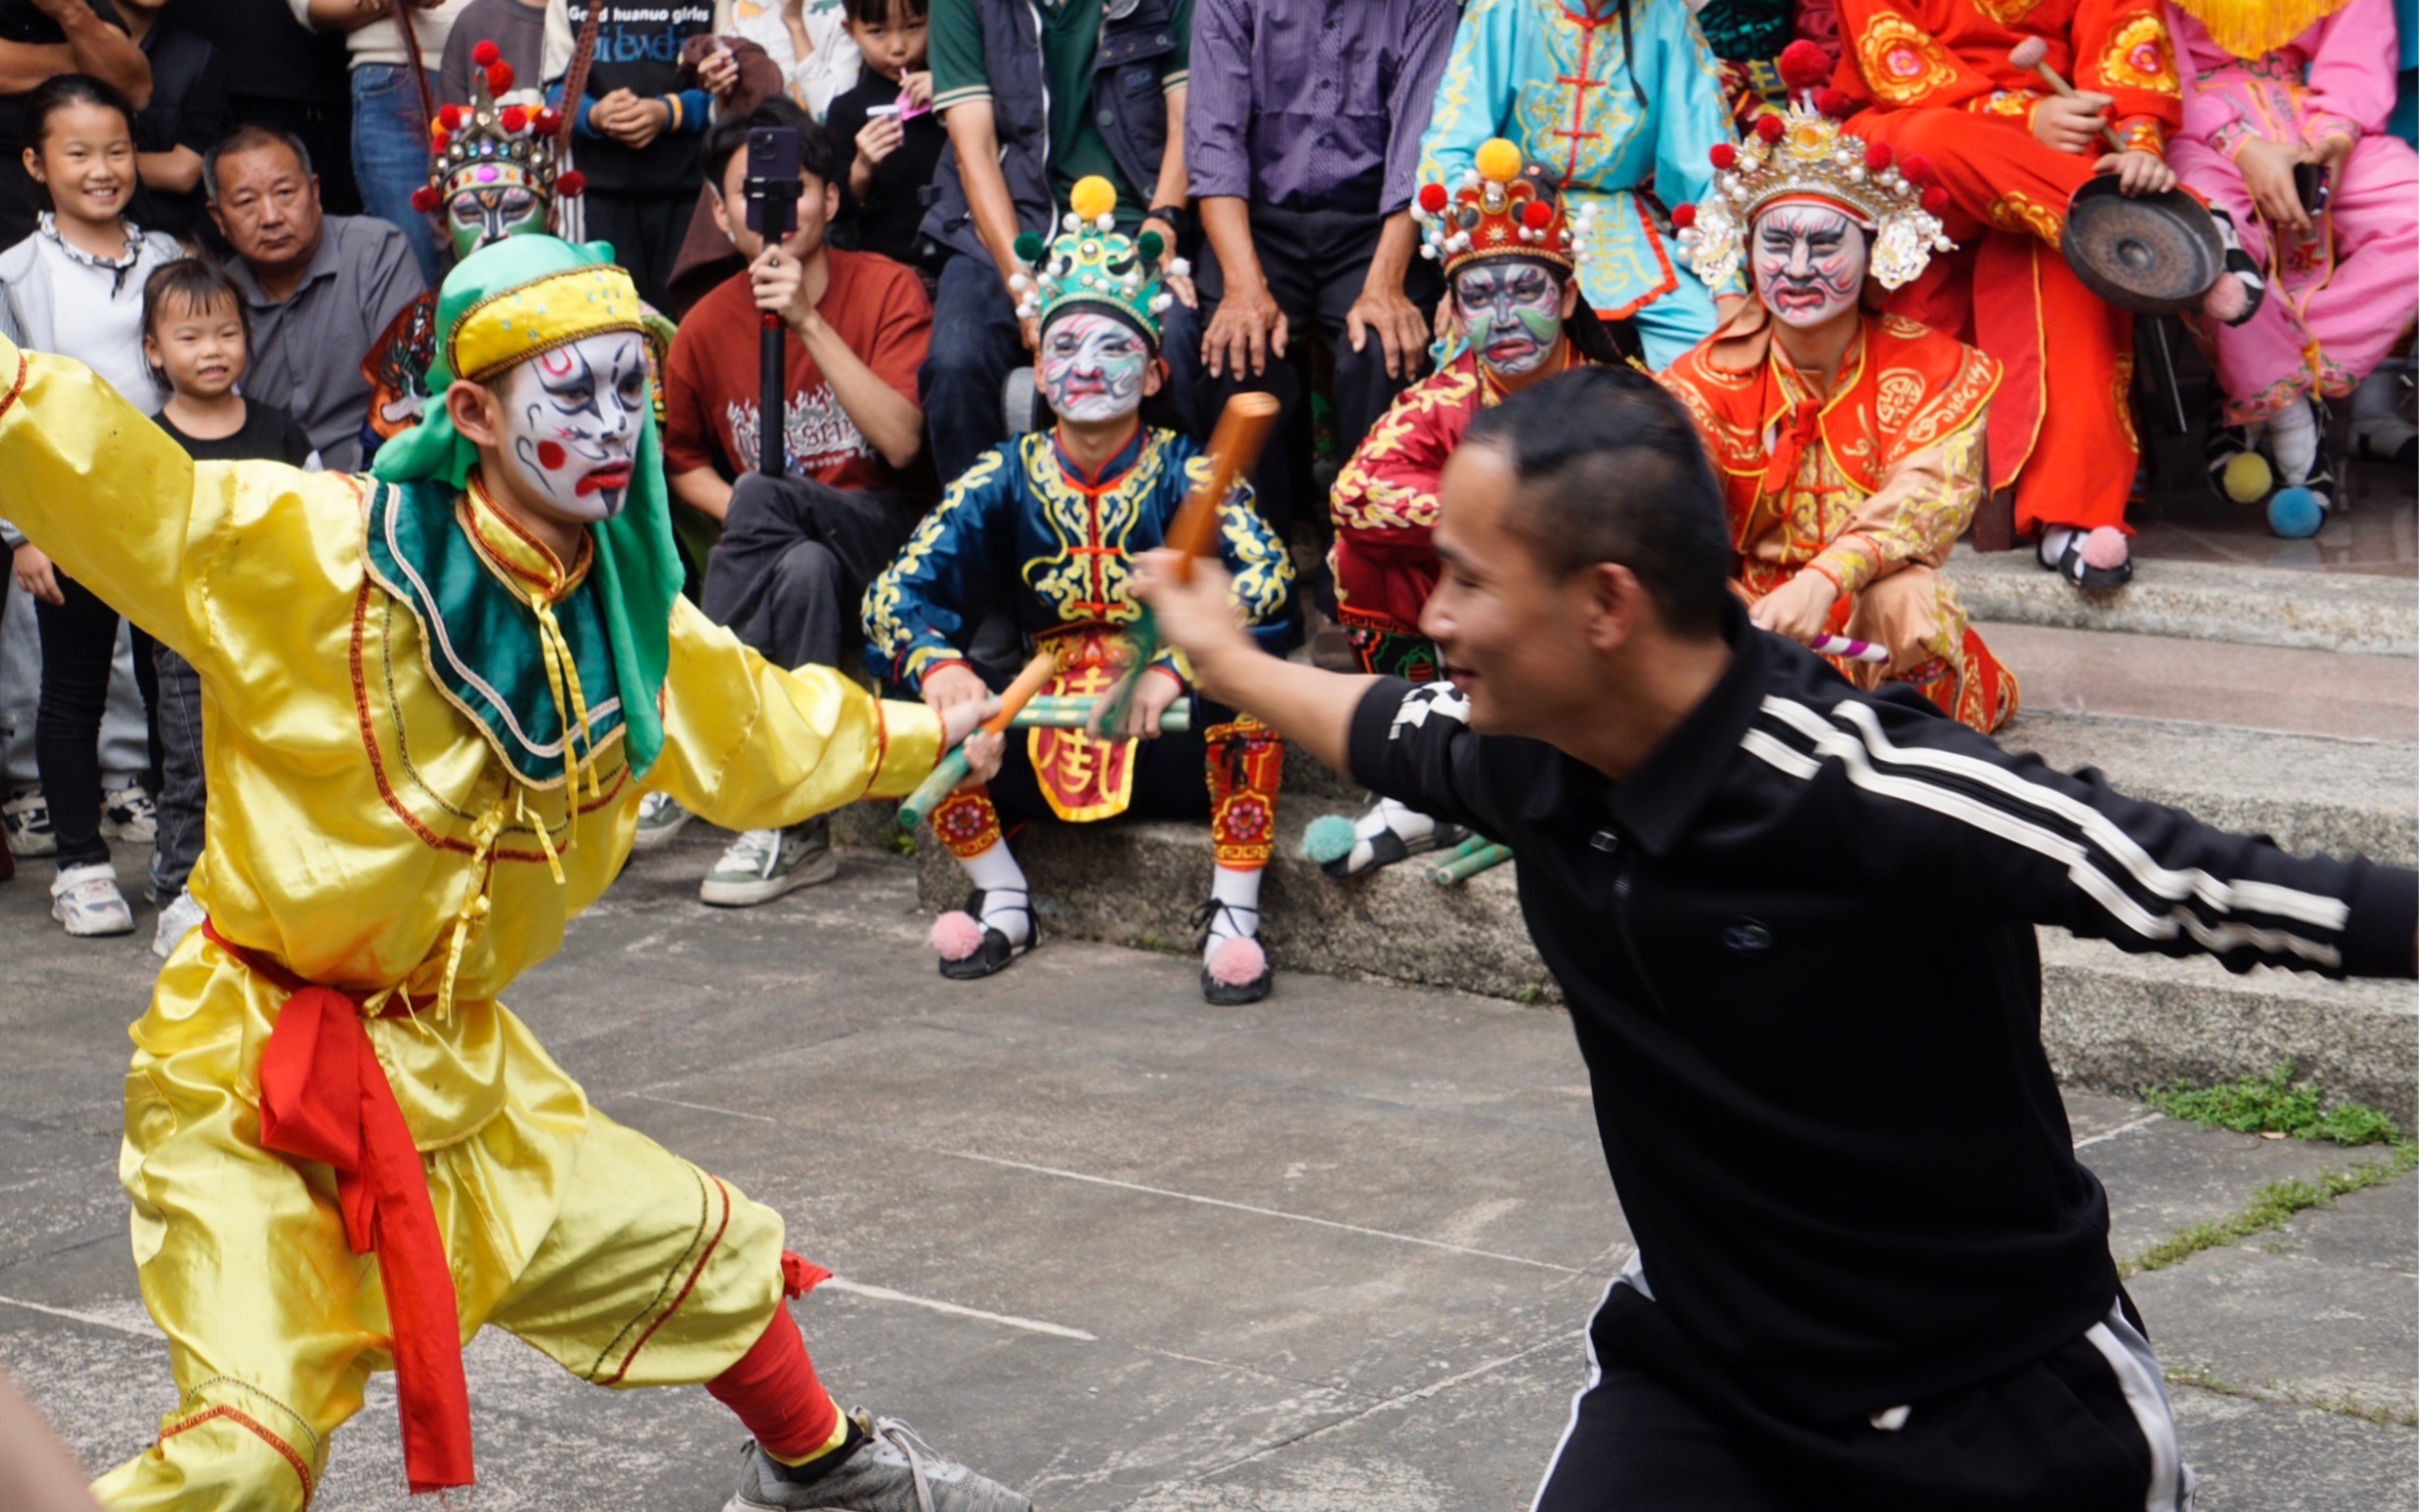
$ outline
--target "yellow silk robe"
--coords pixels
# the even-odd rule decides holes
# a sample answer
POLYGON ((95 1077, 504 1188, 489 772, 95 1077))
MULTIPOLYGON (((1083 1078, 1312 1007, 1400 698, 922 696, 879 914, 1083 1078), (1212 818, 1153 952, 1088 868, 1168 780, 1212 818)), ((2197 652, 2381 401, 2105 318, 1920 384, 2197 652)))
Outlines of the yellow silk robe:
MULTIPOLYGON (((567 921, 606 890, 630 852, 640 795, 615 735, 597 756, 597 783, 525 785, 431 676, 420 620, 365 570, 363 529, 371 480, 258 463, 197 463, 81 364, 0 344, 0 511, 71 575, 193 664, 203 682, 208 838, 190 886, 223 938, 391 1012, 364 1024, 425 1165, 467 1338, 487 1321, 509 1328, 586 1378, 613 1385, 704 1381, 753 1344, 781 1296, 779 1217, 599 1113, 495 995, 559 946, 567 921), (437 1000, 457 932, 463 943, 450 1003, 437 1000)), ((257 1067, 285 994, 195 931, 162 971, 149 1011, 135 1026, 122 1168, 145 1302, 170 1340, 182 1401, 162 1419, 160 1441, 95 1486, 112 1507, 302 1507, 324 1464, 326 1433, 358 1408, 367 1374, 388 1364, 376 1259, 349 1253, 327 1169, 259 1147, 257 1067)), ((684 601, 674 607, 663 699, 665 745, 646 782, 714 823, 737 829, 783 826, 862 797, 905 795, 940 754, 940 726, 922 706, 879 702, 831 669, 773 669, 684 601)), ((575 592, 581 577, 467 495, 459 516, 494 570, 575 592)))

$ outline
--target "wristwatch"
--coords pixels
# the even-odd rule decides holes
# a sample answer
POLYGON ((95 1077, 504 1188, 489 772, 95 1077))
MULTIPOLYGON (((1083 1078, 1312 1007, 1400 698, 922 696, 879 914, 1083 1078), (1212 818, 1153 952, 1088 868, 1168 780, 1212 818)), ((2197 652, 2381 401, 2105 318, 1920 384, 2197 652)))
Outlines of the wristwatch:
MULTIPOLYGON (((1145 220, 1156 219, 1170 227, 1180 244, 1189 242, 1194 230, 1189 207, 1185 205, 1159 205, 1151 208, 1147 213, 1145 220)), ((1174 252, 1179 248, 1173 247, 1169 251, 1174 252)))

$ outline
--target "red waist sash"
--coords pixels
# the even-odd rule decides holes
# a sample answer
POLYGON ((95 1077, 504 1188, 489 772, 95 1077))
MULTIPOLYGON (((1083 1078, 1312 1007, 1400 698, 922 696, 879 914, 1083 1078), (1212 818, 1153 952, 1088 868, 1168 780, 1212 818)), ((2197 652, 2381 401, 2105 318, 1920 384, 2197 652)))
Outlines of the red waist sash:
POLYGON ((360 1003, 338 990, 305 982, 275 961, 230 943, 205 921, 205 935, 248 969, 289 994, 266 1045, 259 1071, 261 1143, 272 1152, 332 1166, 348 1242, 356 1255, 376 1251, 389 1318, 407 1480, 412 1493, 473 1484, 472 1447, 457 1301, 452 1276, 414 1141, 360 1021, 360 1003))

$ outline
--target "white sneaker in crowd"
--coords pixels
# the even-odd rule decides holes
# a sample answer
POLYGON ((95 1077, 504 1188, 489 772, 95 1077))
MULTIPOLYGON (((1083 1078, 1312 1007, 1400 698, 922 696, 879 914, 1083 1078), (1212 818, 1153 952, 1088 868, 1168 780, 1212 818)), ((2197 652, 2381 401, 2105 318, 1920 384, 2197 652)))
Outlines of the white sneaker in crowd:
POLYGON ((15 856, 31 858, 46 857, 56 853, 57 844, 45 796, 39 787, 30 787, 0 803, 0 829, 4 829, 7 848, 15 856))
POLYGON ((152 948, 155 955, 163 959, 168 958, 189 934, 199 927, 205 920, 204 911, 189 891, 181 890, 159 914, 152 948))
POLYGON ((694 817, 668 793, 651 792, 643 795, 639 809, 632 848, 635 853, 651 851, 669 843, 694 817))
POLYGON ((715 906, 747 906, 767 902, 798 888, 828 882, 838 875, 838 859, 830 844, 828 821, 821 816, 784 830, 756 830, 743 833, 723 854, 700 887, 700 899, 715 906))
POLYGON ((138 844, 150 844, 156 840, 156 807, 152 796, 138 784, 130 785, 104 794, 100 830, 104 837, 138 844))
POLYGON ((135 928, 131 910, 116 882, 114 868, 105 862, 62 868, 52 887, 53 914, 71 937, 99 937, 131 934, 135 928))

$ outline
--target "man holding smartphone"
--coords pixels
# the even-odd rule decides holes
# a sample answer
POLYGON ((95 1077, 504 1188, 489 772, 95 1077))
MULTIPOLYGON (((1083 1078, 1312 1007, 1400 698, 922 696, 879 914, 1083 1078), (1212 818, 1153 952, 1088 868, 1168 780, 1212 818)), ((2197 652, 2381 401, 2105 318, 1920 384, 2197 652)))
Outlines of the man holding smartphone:
MULTIPOLYGON (((864 588, 900 549, 933 496, 915 384, 931 339, 932 309, 914 273, 883 257, 827 247, 824 233, 838 208, 845 159, 834 137, 786 97, 775 97, 746 117, 717 122, 705 148, 716 217, 749 265, 704 297, 683 322, 667 362, 664 451, 675 497, 723 527, 703 584, 702 608, 778 667, 837 666, 864 588), (796 134, 798 192, 794 231, 772 243, 748 223, 749 136, 770 130, 796 134), (760 340, 765 312, 781 317, 781 475, 759 471, 763 399, 760 340)), ((751 906, 836 875, 826 823, 820 817, 789 830, 748 832, 736 840, 701 885, 701 900, 721 906, 751 906)), ((641 814, 640 846, 660 845, 687 823, 688 814, 661 798, 641 814)))

